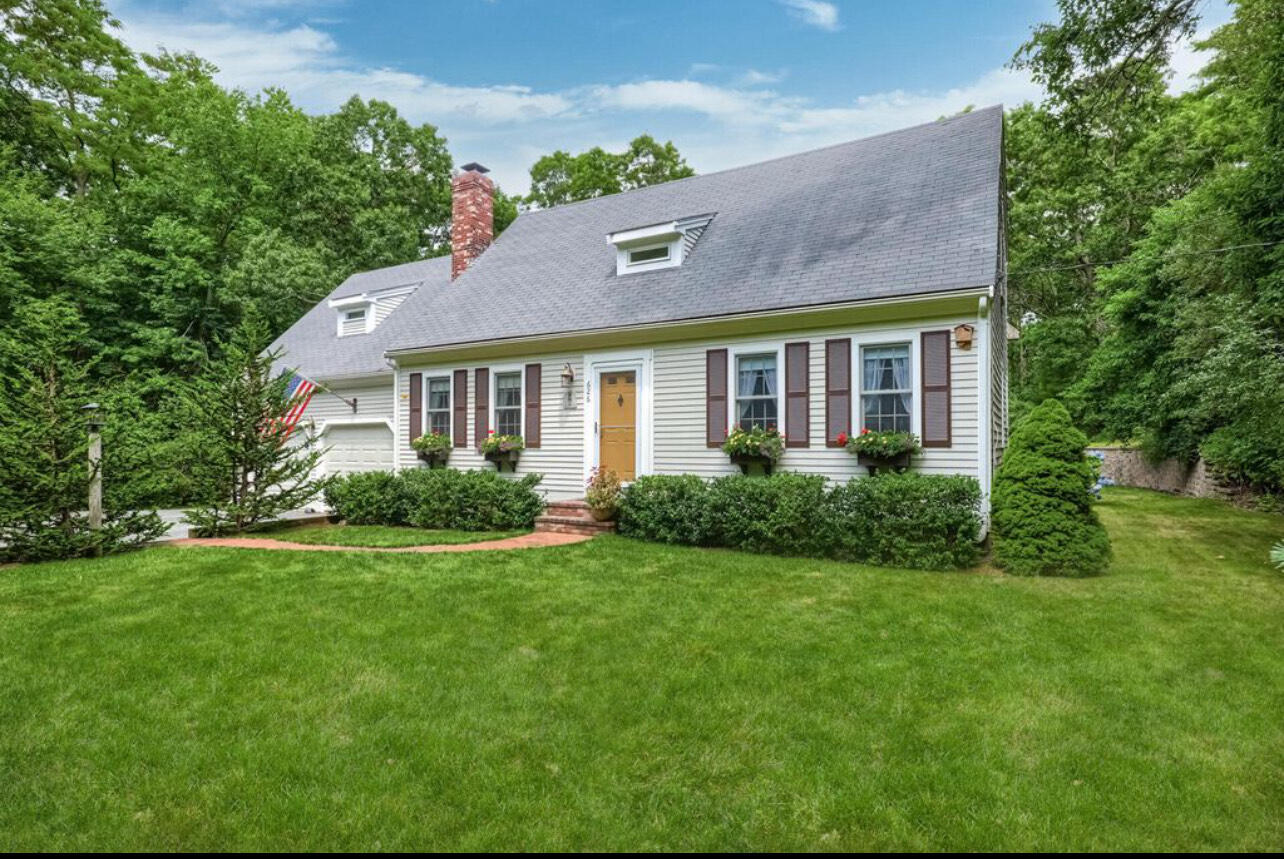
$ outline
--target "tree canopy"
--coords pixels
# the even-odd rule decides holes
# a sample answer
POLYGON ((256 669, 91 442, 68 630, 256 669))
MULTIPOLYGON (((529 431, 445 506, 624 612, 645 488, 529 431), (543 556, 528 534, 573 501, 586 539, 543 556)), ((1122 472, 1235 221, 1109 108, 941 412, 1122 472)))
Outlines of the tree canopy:
POLYGON ((1209 58, 1197 90, 1174 96, 1165 89, 1167 51, 1173 37, 1194 32, 1198 3, 1149 3, 1138 0, 1061 0, 1061 23, 1039 28, 1017 56, 1050 90, 1042 106, 1023 105, 1008 116, 1011 308, 1024 333, 1013 349, 1013 393, 1025 404, 1060 395, 1081 425, 1098 437, 1138 442, 1157 455, 1204 459, 1232 478, 1273 491, 1284 490, 1284 6, 1270 0, 1238 0, 1233 19, 1203 44, 1209 58))
POLYGON ((634 189, 695 175, 695 171, 688 165, 672 142, 659 143, 649 135, 644 134, 634 139, 623 153, 610 153, 597 146, 574 156, 560 150, 538 159, 531 169, 531 190, 525 201, 542 209, 634 189))

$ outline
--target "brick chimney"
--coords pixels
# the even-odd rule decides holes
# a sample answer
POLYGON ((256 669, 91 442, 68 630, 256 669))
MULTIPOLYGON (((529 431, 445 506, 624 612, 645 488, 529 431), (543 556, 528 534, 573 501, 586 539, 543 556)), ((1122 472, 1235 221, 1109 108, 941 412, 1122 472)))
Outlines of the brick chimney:
POLYGON ((451 275, 452 280, 464 272, 471 264, 493 242, 493 182, 485 175, 489 170, 476 162, 461 166, 461 172, 452 179, 452 214, 451 237, 452 259, 451 275))

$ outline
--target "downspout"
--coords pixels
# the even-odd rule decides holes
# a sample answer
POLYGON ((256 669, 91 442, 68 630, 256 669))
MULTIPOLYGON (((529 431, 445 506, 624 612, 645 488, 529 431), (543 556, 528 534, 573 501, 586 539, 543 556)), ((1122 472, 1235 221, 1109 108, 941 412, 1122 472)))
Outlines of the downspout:
POLYGON ((980 365, 978 376, 980 387, 978 394, 978 476, 981 492, 982 538, 988 532, 993 463, 991 397, 992 391, 993 358, 990 347, 989 298, 983 296, 979 299, 976 332, 976 349, 980 365))
POLYGON ((401 424, 400 417, 401 409, 399 395, 399 365, 395 359, 385 358, 386 362, 392 369, 392 389, 394 411, 393 418, 392 447, 392 467, 394 475, 399 473, 401 469, 398 442, 401 424))

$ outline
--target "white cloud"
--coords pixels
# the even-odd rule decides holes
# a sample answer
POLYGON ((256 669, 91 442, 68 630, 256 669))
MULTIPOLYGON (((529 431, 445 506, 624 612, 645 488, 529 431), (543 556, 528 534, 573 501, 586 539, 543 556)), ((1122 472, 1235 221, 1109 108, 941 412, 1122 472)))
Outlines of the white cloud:
POLYGON ((737 83, 744 86, 757 86, 782 82, 788 74, 783 70, 775 72, 767 72, 751 68, 742 73, 737 79, 737 83))
POLYGON ((836 31, 840 28, 838 7, 833 3, 820 0, 779 0, 789 10, 790 14, 805 24, 830 32, 836 31))
POLYGON ((708 172, 929 121, 971 105, 1014 104, 1041 96, 1038 87, 1023 74, 997 68, 965 85, 943 90, 870 92, 843 103, 824 104, 771 89, 785 74, 696 64, 684 79, 643 79, 617 84, 592 84, 557 90, 539 90, 523 85, 467 87, 392 68, 365 66, 344 54, 332 36, 316 26, 291 26, 235 21, 205 22, 152 13, 131 15, 127 6, 118 16, 124 21, 123 38, 136 49, 154 52, 159 44, 173 50, 194 52, 219 66, 219 81, 254 93, 270 85, 284 89, 295 103, 313 113, 333 110, 353 94, 388 101, 412 122, 429 122, 439 127, 458 161, 479 160, 491 167, 498 181, 509 191, 524 191, 528 181, 527 170, 537 157, 555 149, 578 151, 596 145, 618 150, 643 131, 674 142, 698 171, 708 172))

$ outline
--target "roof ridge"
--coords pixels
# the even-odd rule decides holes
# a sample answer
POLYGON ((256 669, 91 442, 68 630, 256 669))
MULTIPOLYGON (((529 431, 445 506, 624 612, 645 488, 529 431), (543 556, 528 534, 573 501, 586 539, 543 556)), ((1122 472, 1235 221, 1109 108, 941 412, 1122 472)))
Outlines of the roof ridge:
POLYGON ((549 208, 532 209, 519 213, 519 218, 593 203, 605 199, 638 194, 647 191, 754 168, 790 159, 875 140, 885 137, 909 133, 931 126, 943 125, 969 117, 997 110, 1002 114, 1003 108, 1002 102, 899 129, 894 129, 840 142, 714 171, 590 198, 561 204, 549 208))

